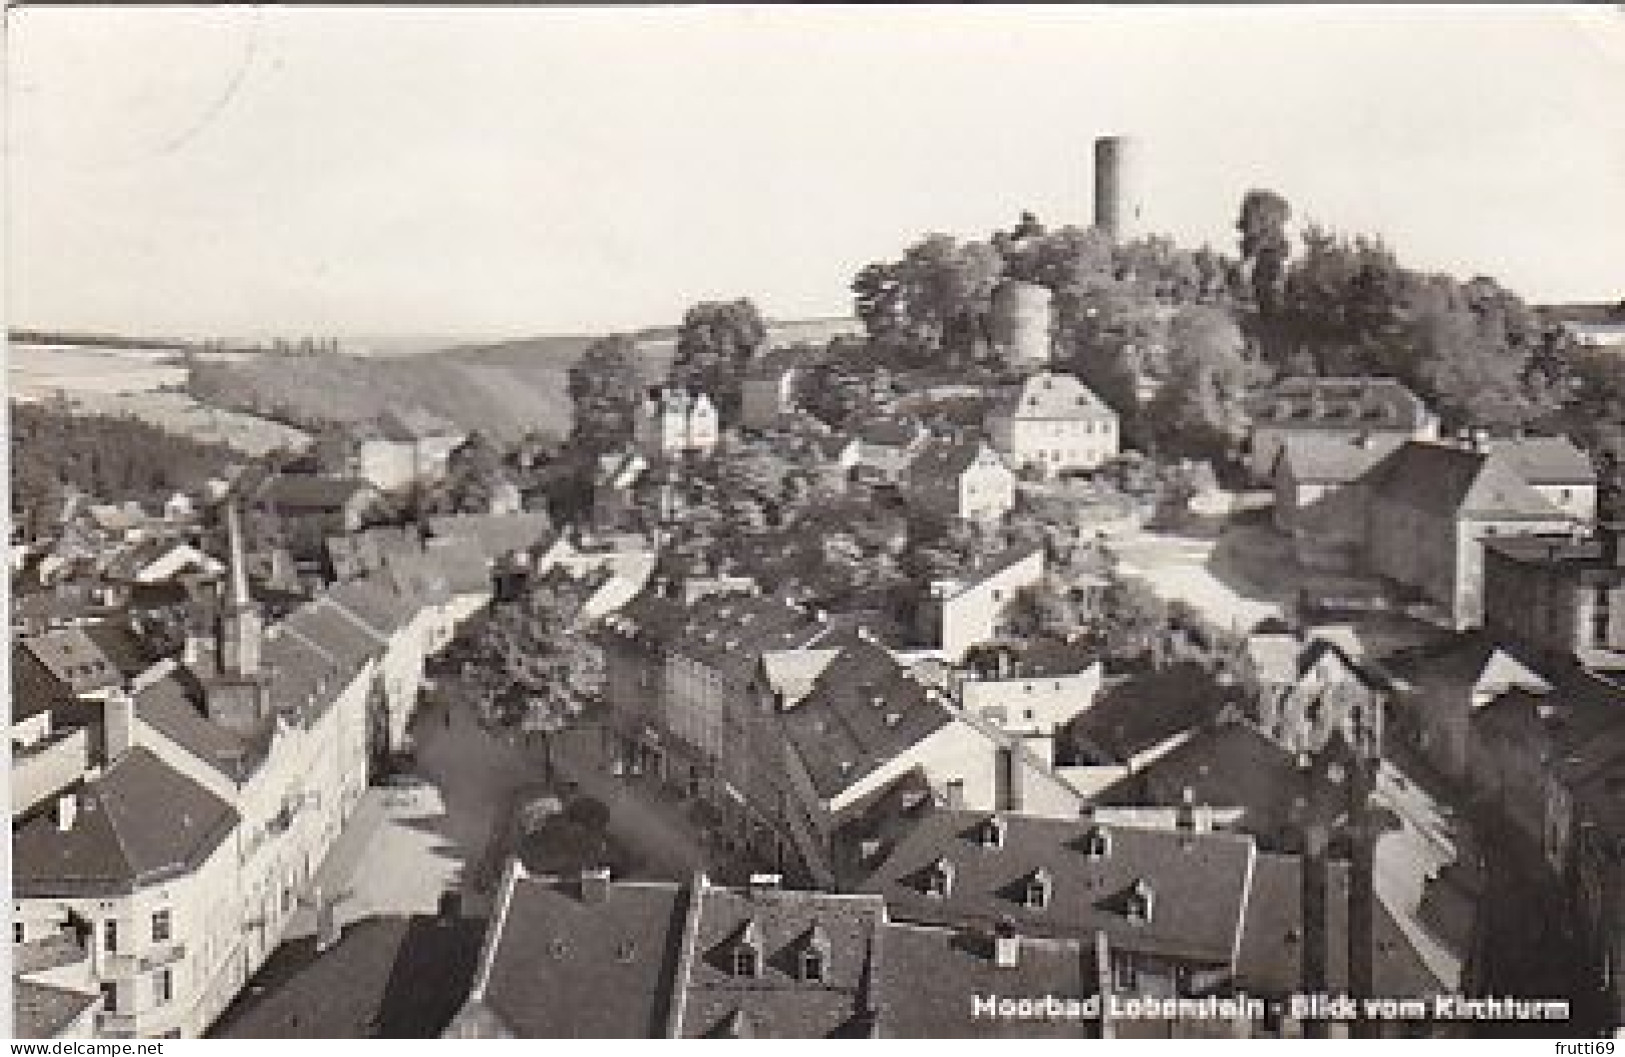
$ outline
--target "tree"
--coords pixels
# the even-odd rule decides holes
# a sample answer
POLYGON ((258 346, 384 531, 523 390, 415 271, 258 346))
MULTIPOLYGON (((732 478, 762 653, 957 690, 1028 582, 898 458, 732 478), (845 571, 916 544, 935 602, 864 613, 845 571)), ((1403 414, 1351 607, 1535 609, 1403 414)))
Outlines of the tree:
POLYGON ((1005 263, 995 248, 986 243, 962 243, 950 236, 933 233, 907 249, 901 261, 873 263, 860 271, 852 283, 856 312, 872 342, 886 353, 896 353, 915 362, 930 362, 944 357, 969 358, 980 335, 1005 263))
POLYGON ((741 382, 750 361, 766 343, 766 324, 753 302, 744 298, 726 302, 714 301, 697 303, 686 312, 679 332, 671 376, 673 383, 708 393, 725 417, 732 417, 739 407, 741 382))
POLYGON ((1216 456, 1228 453, 1244 436, 1248 422, 1243 402, 1250 388, 1262 380, 1262 372, 1247 351, 1245 340, 1236 322, 1225 312, 1205 305, 1182 309, 1169 326, 1169 377, 1153 401, 1152 416, 1161 439, 1168 448, 1186 454, 1216 456))
POLYGON ((1286 259, 1290 252, 1290 244, 1284 228, 1290 217, 1290 207, 1285 198, 1271 190, 1253 189, 1244 196, 1237 225, 1240 236, 1240 249, 1243 262, 1250 267, 1252 293, 1259 312, 1265 316, 1273 315, 1277 308, 1286 259))
POLYGON ((637 366, 637 346, 627 335, 611 335, 594 341, 568 371, 568 391, 574 406, 574 440, 594 453, 608 450, 625 442, 631 435, 632 415, 639 397, 640 381, 637 366))

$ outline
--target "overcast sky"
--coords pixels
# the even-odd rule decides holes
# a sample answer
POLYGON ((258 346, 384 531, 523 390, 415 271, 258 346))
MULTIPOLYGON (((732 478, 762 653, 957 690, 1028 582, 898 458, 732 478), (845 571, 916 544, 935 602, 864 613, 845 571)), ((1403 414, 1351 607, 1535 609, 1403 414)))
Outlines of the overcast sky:
POLYGON ((9 319, 14 324, 173 334, 323 333, 487 336, 623 328, 674 321, 696 299, 748 296, 777 318, 847 313, 852 272, 931 229, 980 238, 1030 207, 1051 225, 1089 222, 1091 138, 1113 132, 1139 138, 1148 224, 1186 244, 1234 248, 1233 218, 1245 189, 1267 185, 1288 197, 1295 215, 1351 232, 1381 232, 1412 266, 1495 275, 1533 300, 1625 297, 1625 21, 1616 9, 1286 10, 1002 9, 855 10, 26 9, 9 11, 10 143, 9 319))

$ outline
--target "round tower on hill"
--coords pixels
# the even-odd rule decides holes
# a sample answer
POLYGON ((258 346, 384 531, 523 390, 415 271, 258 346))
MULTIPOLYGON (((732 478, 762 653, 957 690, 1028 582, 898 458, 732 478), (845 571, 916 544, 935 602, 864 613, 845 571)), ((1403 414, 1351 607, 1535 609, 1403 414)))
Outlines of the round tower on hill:
POLYGON ((1133 238, 1142 231, 1143 213, 1138 167, 1138 146, 1135 140, 1120 136, 1105 136, 1094 140, 1094 227, 1106 234, 1115 241, 1123 241, 1133 238))
POLYGON ((1037 284, 1010 280, 999 285, 993 295, 991 307, 991 335, 998 353, 1012 366, 1044 365, 1050 361, 1052 336, 1052 293, 1048 288, 1037 284))

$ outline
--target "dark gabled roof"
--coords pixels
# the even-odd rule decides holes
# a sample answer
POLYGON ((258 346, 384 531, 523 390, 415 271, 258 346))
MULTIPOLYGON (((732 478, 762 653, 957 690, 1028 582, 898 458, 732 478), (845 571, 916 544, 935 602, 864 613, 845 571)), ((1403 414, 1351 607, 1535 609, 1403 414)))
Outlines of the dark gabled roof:
POLYGON ((577 882, 522 876, 516 873, 509 876, 500 895, 475 987, 483 986, 482 1004, 518 1038, 661 1038, 673 994, 687 899, 677 884, 614 882, 603 902, 583 902, 577 882))
POLYGON ((1419 397, 1395 379, 1376 377, 1296 377, 1283 380, 1249 403, 1256 424, 1307 430, 1358 428, 1410 432, 1423 425, 1428 416, 1427 408, 1419 397))
POLYGON ((882 895, 894 919, 919 923, 988 928, 1005 919, 1026 935, 1084 939, 1104 931, 1113 947, 1214 965, 1230 965, 1237 946, 1256 851, 1251 838, 1235 834, 1154 829, 1011 814, 1005 816, 1002 847, 985 847, 980 839, 986 812, 935 809, 924 813, 859 888, 882 895), (1138 881, 1150 886, 1155 903, 1150 921, 1134 922, 1126 912, 1128 895, 1138 881), (1042 867, 1053 884, 1047 907, 1030 909, 1022 900, 1026 882, 1042 867), (946 897, 927 894, 926 878, 932 865, 940 859, 952 864, 954 877, 946 897), (1093 857, 1085 850, 1091 832, 1107 837, 1107 853, 1093 857))
POLYGON ((1094 948, 1078 941, 1022 937, 1016 965, 1003 967, 994 964, 990 933, 889 921, 881 930, 876 972, 879 1033, 884 1038, 1073 1038, 1094 1036, 1098 1025, 1086 1019, 1014 1019, 971 1015, 970 996, 995 994, 1014 997, 1054 995, 1060 998, 1081 998, 1095 993, 1094 948))
POLYGON ((487 558, 495 560, 541 545, 549 539, 552 529, 550 517, 543 510, 507 514, 467 514, 429 518, 430 533, 436 537, 453 537, 471 540, 481 548, 487 558))
POLYGON ((985 457, 1003 466, 1003 460, 980 440, 971 439, 957 440, 937 439, 927 444, 912 459, 907 469, 909 484, 914 487, 949 487, 957 485, 961 476, 981 459, 985 457))
POLYGON ((1241 808, 1245 813, 1235 828, 1263 837, 1278 833, 1291 822, 1284 792, 1300 779, 1295 757, 1249 724, 1240 722, 1212 725, 1124 780, 1121 784, 1102 791, 1099 803, 1138 807, 1151 798, 1164 806, 1176 806, 1183 789, 1191 790, 1193 803, 1221 808, 1241 808))
POLYGON ((1520 478, 1515 467, 1507 460, 1474 450, 1449 444, 1409 441, 1377 464, 1366 478, 1374 495, 1382 500, 1441 517, 1477 516, 1482 517, 1566 520, 1566 516, 1520 478))
POLYGON ((1115 762, 1126 760, 1181 733, 1214 721, 1226 703, 1226 692, 1200 666, 1186 662, 1104 689, 1093 706, 1078 715, 1067 728, 1075 740, 1107 753, 1115 762))
POLYGON ((268 751, 272 731, 268 722, 257 736, 245 738, 210 720, 201 712, 178 675, 170 675, 156 681, 141 690, 135 697, 137 714, 142 721, 163 736, 235 783, 242 783, 256 769, 268 751))
POLYGON ((12 644, 10 671, 11 680, 10 713, 13 723, 42 712, 51 712, 55 723, 55 716, 74 711, 77 700, 73 692, 18 640, 12 644))
POLYGON ((13 981, 14 1037, 24 1039, 47 1039, 56 1037, 99 1001, 99 996, 17 977, 13 981))
POLYGON ((1565 436, 1525 436, 1516 438, 1492 439, 1486 443, 1491 454, 1505 459, 1528 484, 1540 485, 1596 484, 1597 473, 1589 458, 1565 436))
POLYGON ((112 896, 161 883, 197 867, 229 834, 240 820, 236 810, 200 785, 169 767, 148 749, 138 747, 125 752, 98 780, 85 784, 78 793, 80 803, 74 825, 65 832, 58 828, 55 800, 16 827, 13 837, 13 889, 19 897, 112 896))
POLYGON ((742 1015, 758 1038, 826 1038, 840 1033, 858 1017, 865 1005, 865 974, 875 933, 885 915, 885 905, 875 896, 838 895, 804 891, 742 891, 707 887, 703 891, 692 959, 688 966, 682 1021, 683 1037, 713 1036, 731 1015, 742 1015), (803 981, 797 976, 799 957, 815 927, 828 944, 823 981, 803 981), (762 973, 752 980, 733 976, 731 955, 739 939, 746 934, 759 946, 762 973))
POLYGON ((82 627, 87 636, 113 664, 122 676, 132 677, 148 669, 158 658, 151 646, 130 628, 121 624, 100 622, 82 627))
POLYGON ((1277 467, 1289 474, 1294 481, 1309 483, 1347 483, 1358 479, 1379 461, 1404 442, 1404 434, 1378 433, 1360 439, 1314 434, 1293 435, 1286 438, 1278 458, 1277 467))
POLYGON ((884 648, 872 642, 861 640, 846 645, 817 678, 811 691, 792 709, 779 715, 783 731, 805 767, 818 794, 827 801, 954 720, 953 712, 940 694, 916 681, 884 648))
POLYGON ((258 489, 255 499, 275 507, 299 510, 338 510, 343 508, 359 495, 372 493, 376 490, 366 480, 310 475, 283 474, 273 478, 258 489))

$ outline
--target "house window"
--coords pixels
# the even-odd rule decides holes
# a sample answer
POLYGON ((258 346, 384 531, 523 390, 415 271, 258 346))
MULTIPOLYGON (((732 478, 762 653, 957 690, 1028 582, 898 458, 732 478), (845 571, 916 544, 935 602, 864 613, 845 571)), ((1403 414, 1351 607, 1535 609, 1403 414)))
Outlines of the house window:
POLYGON ((169 942, 172 934, 172 925, 171 910, 164 909, 153 913, 151 925, 152 929, 152 942, 157 943, 169 942))
POLYGON ((951 895, 954 876, 954 868, 951 862, 940 857, 930 867, 927 878, 927 894, 937 898, 946 898, 951 895))
POLYGON ((169 1003, 173 997, 173 975, 171 969, 165 968, 158 971, 153 975, 154 995, 156 1004, 161 1005, 169 1003))
POLYGON ((825 973, 825 959, 822 951, 810 948, 803 951, 801 955, 801 979, 806 982, 823 982, 825 973))
POLYGON ((760 956, 756 948, 748 945, 741 945, 733 951, 733 974, 738 977, 755 978, 759 973, 760 956))
POLYGON ((117 986, 113 983, 101 983, 100 990, 104 1011, 110 1013, 115 1013, 119 1011, 117 986))
POLYGON ((118 949, 118 923, 114 920, 106 920, 103 927, 103 948, 108 953, 116 953, 118 949))
POLYGON ((1591 615, 1591 631, 1592 645, 1597 648, 1607 648, 1611 621, 1610 589, 1606 585, 1596 587, 1591 615))
POLYGON ((13 923, 13 941, 15 945, 20 945, 26 942, 26 924, 20 920, 13 923))

